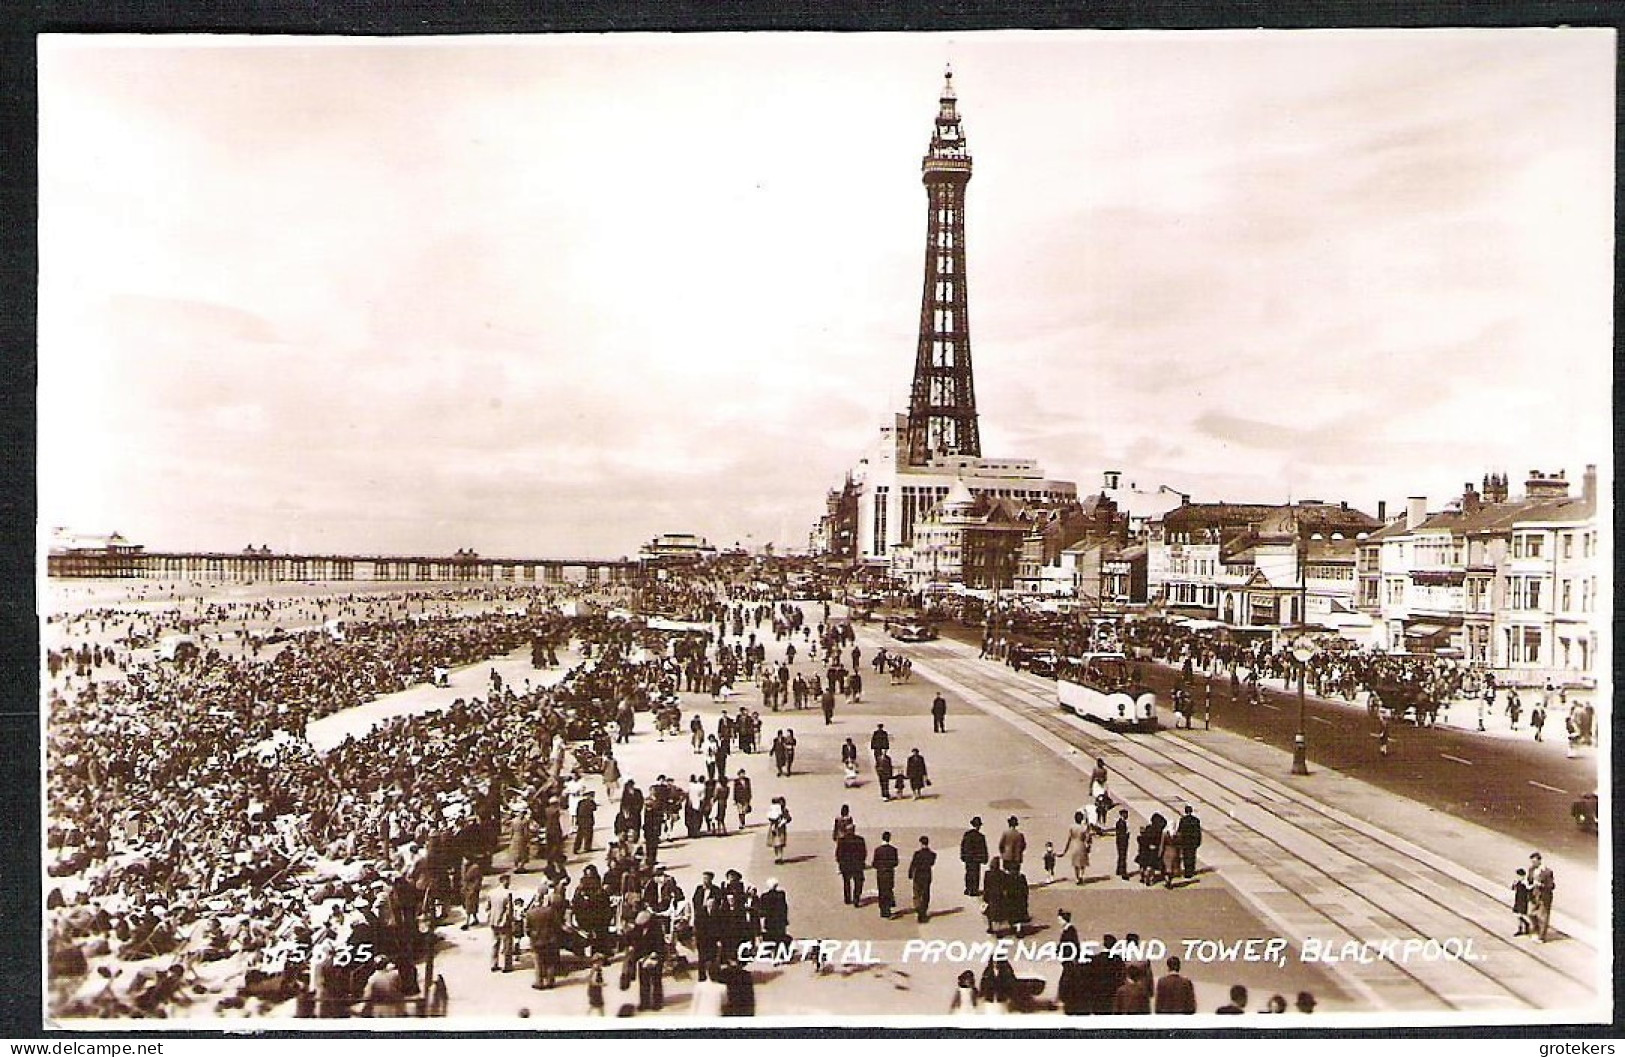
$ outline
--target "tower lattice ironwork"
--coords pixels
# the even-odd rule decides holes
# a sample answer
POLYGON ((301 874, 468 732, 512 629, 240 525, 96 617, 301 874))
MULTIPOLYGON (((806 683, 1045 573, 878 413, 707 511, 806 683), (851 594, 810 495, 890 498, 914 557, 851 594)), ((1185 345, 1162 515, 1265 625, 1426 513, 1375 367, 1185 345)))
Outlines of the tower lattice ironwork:
POLYGON ((946 74, 930 146, 922 162, 923 178, 929 202, 922 305, 908 419, 908 464, 921 466, 937 455, 981 456, 978 421, 975 403, 968 321, 964 238, 965 192, 973 168, 957 110, 951 69, 946 74))

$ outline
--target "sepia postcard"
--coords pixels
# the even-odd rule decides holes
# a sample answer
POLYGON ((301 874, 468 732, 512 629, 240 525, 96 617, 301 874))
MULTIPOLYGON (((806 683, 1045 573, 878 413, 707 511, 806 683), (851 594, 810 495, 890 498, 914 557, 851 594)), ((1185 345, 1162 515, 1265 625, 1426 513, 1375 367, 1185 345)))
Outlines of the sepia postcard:
POLYGON ((39 38, 39 567, 44 1021, 52 1029, 574 1031, 839 1027, 1175 1031, 1604 1023, 1615 1016, 1610 804, 1616 45, 1611 29, 602 34, 412 37, 48 35, 39 38))

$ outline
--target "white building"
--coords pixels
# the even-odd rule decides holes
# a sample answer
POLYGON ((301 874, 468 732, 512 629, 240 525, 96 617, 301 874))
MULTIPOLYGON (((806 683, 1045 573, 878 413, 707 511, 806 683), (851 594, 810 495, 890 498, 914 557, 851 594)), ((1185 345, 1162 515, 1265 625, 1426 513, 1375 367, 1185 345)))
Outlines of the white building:
POLYGON ((852 471, 851 479, 859 488, 857 520, 858 560, 869 564, 890 565, 895 548, 912 546, 916 523, 950 494, 958 480, 973 495, 1052 504, 1077 500, 1077 484, 1048 478, 1035 459, 952 456, 936 457, 924 466, 908 466, 905 444, 907 415, 897 413, 890 424, 882 427, 877 443, 852 471))

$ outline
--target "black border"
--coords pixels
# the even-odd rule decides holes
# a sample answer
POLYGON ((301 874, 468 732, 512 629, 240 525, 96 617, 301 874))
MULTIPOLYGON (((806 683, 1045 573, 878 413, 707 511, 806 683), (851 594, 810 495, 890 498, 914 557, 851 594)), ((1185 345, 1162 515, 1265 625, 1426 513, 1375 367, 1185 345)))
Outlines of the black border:
MULTIPOLYGON (((0 1037, 69 1039, 238 1038, 251 1022, 231 1022, 238 1031, 68 1033, 45 1029, 42 1022, 39 857, 38 629, 35 613, 36 511, 37 33, 250 33, 401 36, 485 33, 799 31, 886 32, 1009 29, 1234 29, 1602 26, 1625 29, 1625 5, 1613 0, 1478 0, 1216 0, 1045 0, 864 3, 860 0, 798 0, 768 5, 731 0, 665 0, 641 3, 608 0, 458 3, 453 0, 149 0, 43 0, 0 16, 0 549, 0 886, 0 1037)), ((1617 943, 1614 952, 1615 1020, 1610 1024, 1426 1028, 1140 1031, 1072 1029, 983 1030, 864 1028, 682 1029, 582 1032, 256 1032, 274 1038, 738 1038, 1024 1038, 1211 1038, 1288 1037, 1597 1039, 1621 1037, 1621 959, 1617 943)), ((1620 219, 1625 196, 1615 178, 1615 390, 1621 357, 1620 219)), ((1622 133, 1619 104, 1622 65, 1616 40, 1616 173, 1622 133)), ((1625 465, 1625 433, 1615 417, 1615 468, 1625 465)), ((1622 739, 1616 726, 1613 748, 1617 762, 1622 739)), ((1623 832, 1613 817, 1615 848, 1623 832)), ((1616 591, 1615 645, 1620 641, 1616 591)))

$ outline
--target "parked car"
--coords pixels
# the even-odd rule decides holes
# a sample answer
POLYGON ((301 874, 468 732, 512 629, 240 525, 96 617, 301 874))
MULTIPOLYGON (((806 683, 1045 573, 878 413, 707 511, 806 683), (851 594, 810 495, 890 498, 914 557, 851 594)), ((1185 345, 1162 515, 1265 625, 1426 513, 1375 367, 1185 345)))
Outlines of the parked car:
POLYGON ((906 642, 920 642, 933 640, 937 638, 936 630, 927 622, 915 620, 892 620, 887 623, 886 630, 893 639, 906 642))
POLYGON ((1572 804, 1571 812, 1578 827, 1583 831, 1595 834, 1598 829, 1598 820, 1599 800, 1597 792, 1594 791, 1583 795, 1572 804))
POLYGON ((1029 671, 1036 675, 1047 678, 1055 676, 1058 662, 1058 653, 1053 647, 1027 643, 1017 643, 1010 648, 1010 665, 1013 669, 1029 671))

